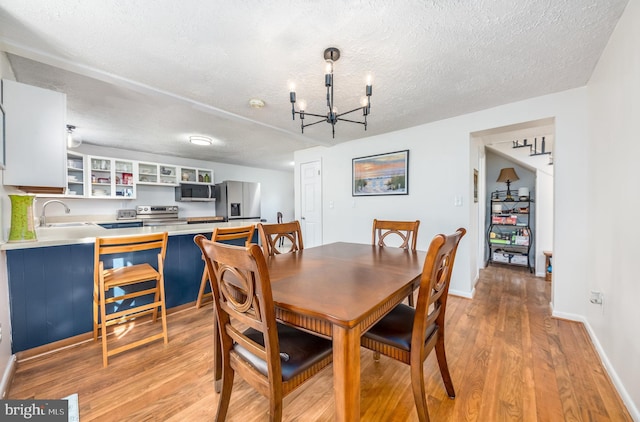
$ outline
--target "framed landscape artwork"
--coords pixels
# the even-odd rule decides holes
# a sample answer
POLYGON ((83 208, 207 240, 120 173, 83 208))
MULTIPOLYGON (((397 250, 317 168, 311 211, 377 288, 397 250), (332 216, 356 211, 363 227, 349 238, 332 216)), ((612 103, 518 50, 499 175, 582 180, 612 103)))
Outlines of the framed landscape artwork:
POLYGON ((352 159, 352 196, 396 195, 408 195, 408 172, 409 150, 405 150, 376 155, 357 158, 352 159))

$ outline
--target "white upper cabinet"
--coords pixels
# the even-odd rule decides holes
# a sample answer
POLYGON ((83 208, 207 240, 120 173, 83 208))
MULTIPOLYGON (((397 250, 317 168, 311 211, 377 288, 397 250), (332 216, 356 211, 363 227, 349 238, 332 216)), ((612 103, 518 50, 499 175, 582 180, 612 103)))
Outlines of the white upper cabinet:
POLYGON ((2 80, 2 101, 5 112, 5 132, 6 163, 4 173, 4 185, 56 188, 60 188, 60 194, 67 188, 66 123, 66 94, 40 88, 8 80, 2 80))

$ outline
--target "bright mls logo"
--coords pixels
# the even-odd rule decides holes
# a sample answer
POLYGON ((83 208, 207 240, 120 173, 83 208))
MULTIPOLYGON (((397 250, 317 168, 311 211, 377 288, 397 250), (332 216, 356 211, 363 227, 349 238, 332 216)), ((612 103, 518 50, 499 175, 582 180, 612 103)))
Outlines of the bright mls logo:
POLYGON ((0 403, 0 422, 26 421, 57 422, 68 422, 68 404, 67 400, 2 400, 0 403))

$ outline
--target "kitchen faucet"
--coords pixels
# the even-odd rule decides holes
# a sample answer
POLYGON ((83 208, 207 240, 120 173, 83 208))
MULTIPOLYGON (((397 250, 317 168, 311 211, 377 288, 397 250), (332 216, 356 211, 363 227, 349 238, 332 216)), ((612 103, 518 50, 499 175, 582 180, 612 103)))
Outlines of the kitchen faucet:
POLYGON ((70 213, 70 210, 68 206, 63 202, 59 200, 50 200, 45 202, 42 207, 42 212, 40 218, 40 227, 42 227, 46 226, 46 218, 45 211, 47 206, 51 203, 58 203, 62 204, 65 208, 65 213, 68 214, 70 213))

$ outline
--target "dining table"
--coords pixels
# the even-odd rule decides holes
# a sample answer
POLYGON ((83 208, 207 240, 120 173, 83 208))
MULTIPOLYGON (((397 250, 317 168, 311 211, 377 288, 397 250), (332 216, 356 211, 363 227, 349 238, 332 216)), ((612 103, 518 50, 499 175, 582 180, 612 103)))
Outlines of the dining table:
MULTIPOLYGON (((360 421, 360 338, 369 328, 401 302, 418 287, 426 255, 426 251, 413 251, 400 248, 354 243, 338 242, 300 250, 295 252, 266 257, 276 314, 278 320, 332 340, 333 348, 333 368, 336 421, 360 421)), ((221 378, 219 348, 216 352, 215 378, 218 385, 221 378)))

